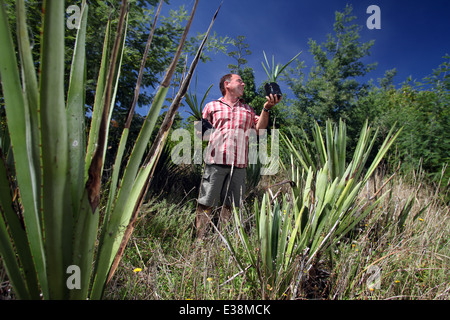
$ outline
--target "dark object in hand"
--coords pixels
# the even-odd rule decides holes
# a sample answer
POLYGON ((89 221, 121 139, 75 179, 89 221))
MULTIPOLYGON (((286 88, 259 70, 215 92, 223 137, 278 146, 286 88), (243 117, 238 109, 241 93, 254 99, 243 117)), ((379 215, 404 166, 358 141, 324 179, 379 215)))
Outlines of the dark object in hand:
POLYGON ((267 97, 268 95, 270 98, 270 94, 277 95, 279 100, 281 98, 282 94, 281 90, 278 84, 274 82, 270 82, 272 83, 266 83, 264 89, 265 87, 265 92, 267 97))

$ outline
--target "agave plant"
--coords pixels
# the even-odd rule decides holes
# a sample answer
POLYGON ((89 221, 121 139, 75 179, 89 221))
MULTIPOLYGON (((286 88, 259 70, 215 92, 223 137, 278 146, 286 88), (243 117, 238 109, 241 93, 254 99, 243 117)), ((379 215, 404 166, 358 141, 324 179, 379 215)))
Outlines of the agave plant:
MULTIPOLYGON (((129 126, 124 127, 108 192, 102 192, 102 172, 108 137, 108 129, 120 73, 121 58, 124 51, 127 22, 127 0, 122 1, 113 47, 108 45, 112 36, 110 23, 107 27, 88 142, 84 139, 85 129, 84 99, 86 87, 85 70, 86 66, 85 47, 88 5, 83 0, 80 27, 77 34, 66 101, 64 89, 64 36, 65 2, 46 0, 43 4, 43 25, 40 72, 36 74, 27 33, 24 0, 16 0, 17 30, 19 47, 20 65, 18 63, 3 0, 0 0, 0 40, 3 46, 0 58, 0 73, 5 103, 7 123, 11 144, 9 150, 0 149, 0 254, 17 297, 21 299, 100 299, 120 257, 120 249, 127 242, 127 234, 137 215, 159 154, 164 146, 165 139, 159 139, 156 147, 144 160, 144 155, 157 118, 160 112, 198 4, 196 0, 191 15, 173 60, 159 88, 125 168, 123 175, 119 176, 124 148, 128 137, 129 126), (16 161, 12 164, 5 159, 12 156, 16 161)), ((212 25, 212 22, 177 96, 168 113, 174 114, 186 91, 212 25)), ((160 128, 160 136, 165 136, 170 128, 170 124, 160 128)), ((153 37, 149 36, 148 48, 153 37)), ((132 105, 130 116, 135 111, 132 105)))
MULTIPOLYGON (((312 244, 310 254, 313 256, 317 250, 325 245, 337 241, 359 222, 364 218, 369 211, 361 211, 367 207, 371 207, 374 203, 366 202, 358 206, 356 202, 357 196, 363 187, 370 178, 389 149, 400 133, 401 129, 395 131, 395 126, 391 129, 369 166, 367 162, 377 136, 378 131, 368 126, 367 120, 361 131, 357 145, 350 163, 346 164, 346 127, 344 122, 340 121, 338 126, 333 126, 330 120, 326 124, 326 136, 325 141, 316 122, 314 133, 314 150, 307 151, 306 143, 298 140, 290 141, 285 135, 283 138, 292 154, 291 167, 291 177, 296 184, 293 188, 295 209, 299 212, 303 209, 308 209, 308 220, 322 222, 321 232, 326 231, 325 234, 329 235, 327 241, 323 240, 312 244), (312 177, 311 172, 315 173, 316 183, 311 194, 313 202, 307 203, 305 196, 306 190, 311 190, 309 182, 312 177), (309 175, 304 186, 297 166, 302 167, 309 175), (313 154, 319 154, 315 162, 313 154)), ((304 217, 296 217, 300 219, 307 219, 304 217)), ((310 224, 312 227, 316 222, 310 224)))
POLYGON ((394 127, 389 133, 366 172, 363 172, 377 135, 366 122, 361 131, 360 137, 351 161, 348 165, 345 160, 346 140, 346 127, 342 120, 336 128, 329 120, 326 125, 326 137, 324 138, 317 123, 314 133, 313 149, 308 148, 306 142, 298 139, 291 141, 284 134, 282 137, 291 155, 289 164, 282 164, 290 176, 292 195, 290 199, 285 196, 280 200, 264 197, 260 206, 256 204, 254 208, 256 233, 256 241, 251 241, 243 228, 237 208, 234 212, 241 240, 253 266, 258 272, 263 291, 268 279, 279 295, 289 289, 294 298, 302 276, 312 265, 317 255, 334 245, 372 211, 375 206, 382 200, 383 196, 374 201, 366 198, 358 199, 359 193, 401 131, 394 132, 394 127), (300 271, 293 269, 297 257, 301 258, 300 271))
POLYGON ((262 65, 268 77, 268 82, 265 86, 266 95, 275 94, 279 95, 281 97, 282 94, 278 84, 277 83, 277 79, 280 74, 284 71, 286 67, 296 59, 301 53, 300 52, 284 65, 276 64, 275 66, 275 59, 272 55, 272 67, 269 63, 266 55, 264 51, 263 52, 264 57, 266 65, 262 61, 262 65))
POLYGON ((193 116, 195 120, 200 122, 201 120, 202 130, 202 134, 203 134, 208 130, 212 129, 213 128, 211 124, 208 120, 203 118, 202 113, 202 108, 207 97, 213 85, 210 85, 206 92, 205 93, 202 99, 199 104, 199 102, 197 96, 197 81, 196 79, 195 88, 195 93, 190 93, 186 95, 185 100, 188 105, 190 109, 189 113, 193 116))
POLYGON ((213 85, 210 85, 199 103, 197 95, 197 80, 196 78, 195 89, 195 93, 190 92, 186 95, 185 100, 188 105, 190 109, 190 113, 197 121, 201 121, 202 117, 202 107, 213 85))
MULTIPOLYGON (((254 205, 256 236, 254 241, 249 238, 242 224, 237 208, 233 209, 235 222, 238 227, 238 234, 251 263, 251 266, 255 268, 260 286, 262 298, 279 298, 288 288, 295 269, 291 259, 295 257, 288 250, 288 244, 289 236, 292 231, 292 227, 291 206, 287 200, 283 201, 281 205, 277 202, 273 205, 271 203, 272 200, 269 193, 265 193, 261 202, 261 207, 256 200, 254 205)), ((243 261, 239 263, 243 266, 243 261)))

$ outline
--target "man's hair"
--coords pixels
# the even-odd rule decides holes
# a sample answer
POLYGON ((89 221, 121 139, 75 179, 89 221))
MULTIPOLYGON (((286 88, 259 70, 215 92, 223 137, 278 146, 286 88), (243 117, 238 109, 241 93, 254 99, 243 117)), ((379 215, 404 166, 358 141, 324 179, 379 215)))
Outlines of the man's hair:
POLYGON ((224 97, 226 93, 224 82, 230 82, 232 78, 233 74, 228 74, 224 76, 223 76, 220 81, 219 87, 221 92, 224 97))

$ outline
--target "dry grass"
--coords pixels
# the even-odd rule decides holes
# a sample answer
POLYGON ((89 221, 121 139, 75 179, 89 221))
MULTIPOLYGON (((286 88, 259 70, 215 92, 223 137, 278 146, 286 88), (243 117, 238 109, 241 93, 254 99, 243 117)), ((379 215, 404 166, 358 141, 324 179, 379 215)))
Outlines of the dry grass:
POLYGON ((330 295, 330 299, 450 299, 450 248, 449 244, 450 226, 449 207, 441 204, 438 198, 438 191, 430 189, 416 180, 413 186, 404 182, 401 177, 396 177, 385 187, 391 190, 380 206, 373 213, 370 219, 366 222, 360 235, 351 241, 342 244, 335 253, 337 258, 336 264, 333 268, 332 281, 333 285, 330 295), (399 223, 399 218, 407 205, 407 200, 411 195, 414 201, 404 223, 399 223))
MULTIPOLYGON (((450 223, 449 207, 440 203, 435 189, 429 189, 418 180, 407 183, 400 177, 396 176, 384 186, 385 198, 362 225, 332 250, 332 254, 323 254, 312 269, 304 276, 297 296, 288 295, 271 298, 320 299, 450 299, 449 271, 450 267, 450 249, 449 245, 450 223), (404 211, 410 194, 415 198, 409 211, 404 211), (398 223, 402 211, 407 216, 403 224, 398 223)), ((261 299, 263 291, 267 292, 271 288, 259 288, 253 268, 241 273, 233 257, 216 233, 205 241, 196 241, 193 236, 194 209, 192 204, 188 206, 181 204, 175 205, 162 202, 149 204, 147 213, 141 219, 138 228, 128 247, 126 256, 108 289, 106 299, 261 299), (141 272, 133 272, 139 267, 141 272)), ((374 194, 388 178, 377 175, 376 180, 370 182, 361 197, 374 194)), ((251 235, 251 213, 248 213, 247 224, 251 235)), ((232 239, 236 239, 232 224, 228 230, 232 239)), ((245 261, 244 251, 236 253, 245 261)), ((234 247, 239 247, 237 240, 234 247)))
POLYGON ((233 257, 217 234, 212 234, 203 241, 195 240, 193 227, 195 210, 192 206, 168 204, 164 199, 162 202, 149 204, 146 214, 139 219, 137 227, 129 243, 121 266, 107 289, 106 299, 172 299, 176 300, 185 299, 203 300, 210 299, 231 299, 248 298, 245 277, 236 276, 240 271, 233 257))

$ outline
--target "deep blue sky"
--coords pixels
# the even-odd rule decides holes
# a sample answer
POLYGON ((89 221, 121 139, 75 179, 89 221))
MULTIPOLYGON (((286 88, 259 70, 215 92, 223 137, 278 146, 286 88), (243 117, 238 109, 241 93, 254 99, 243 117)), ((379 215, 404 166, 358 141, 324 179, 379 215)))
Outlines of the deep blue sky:
MULTIPOLYGON (((450 2, 446 0, 410 1, 403 0, 307 0, 224 0, 213 29, 218 35, 235 38, 239 35, 245 36, 253 54, 247 58, 249 67, 254 68, 257 86, 267 78, 261 64, 264 50, 269 57, 275 55, 275 60, 284 63, 301 50, 299 59, 305 61, 307 73, 313 65, 313 60, 309 51, 308 40, 313 39, 320 43, 325 42, 327 34, 332 34, 336 11, 343 11, 346 4, 350 4, 357 19, 353 21, 363 27, 360 33, 362 42, 375 40, 370 56, 363 59, 365 63, 378 62, 377 69, 369 74, 364 80, 381 78, 388 69, 396 68, 398 73, 395 79, 396 84, 402 83, 410 76, 419 81, 429 74, 443 62, 442 56, 450 52, 450 2), (365 12, 370 5, 378 5, 381 10, 381 29, 368 30, 366 22, 370 15, 365 12)), ((224 54, 211 55, 212 61, 200 64, 197 69, 199 96, 211 84, 215 84, 209 95, 210 99, 220 97, 218 82, 222 75, 228 73, 227 65, 235 61, 224 54)), ((212 17, 222 0, 200 0, 195 19, 191 31, 192 35, 206 31, 212 17)), ((175 9, 184 4, 189 13, 195 0, 170 0, 170 5, 164 4, 164 10, 175 9)), ((286 85, 281 84, 283 91, 288 91, 286 85)))

